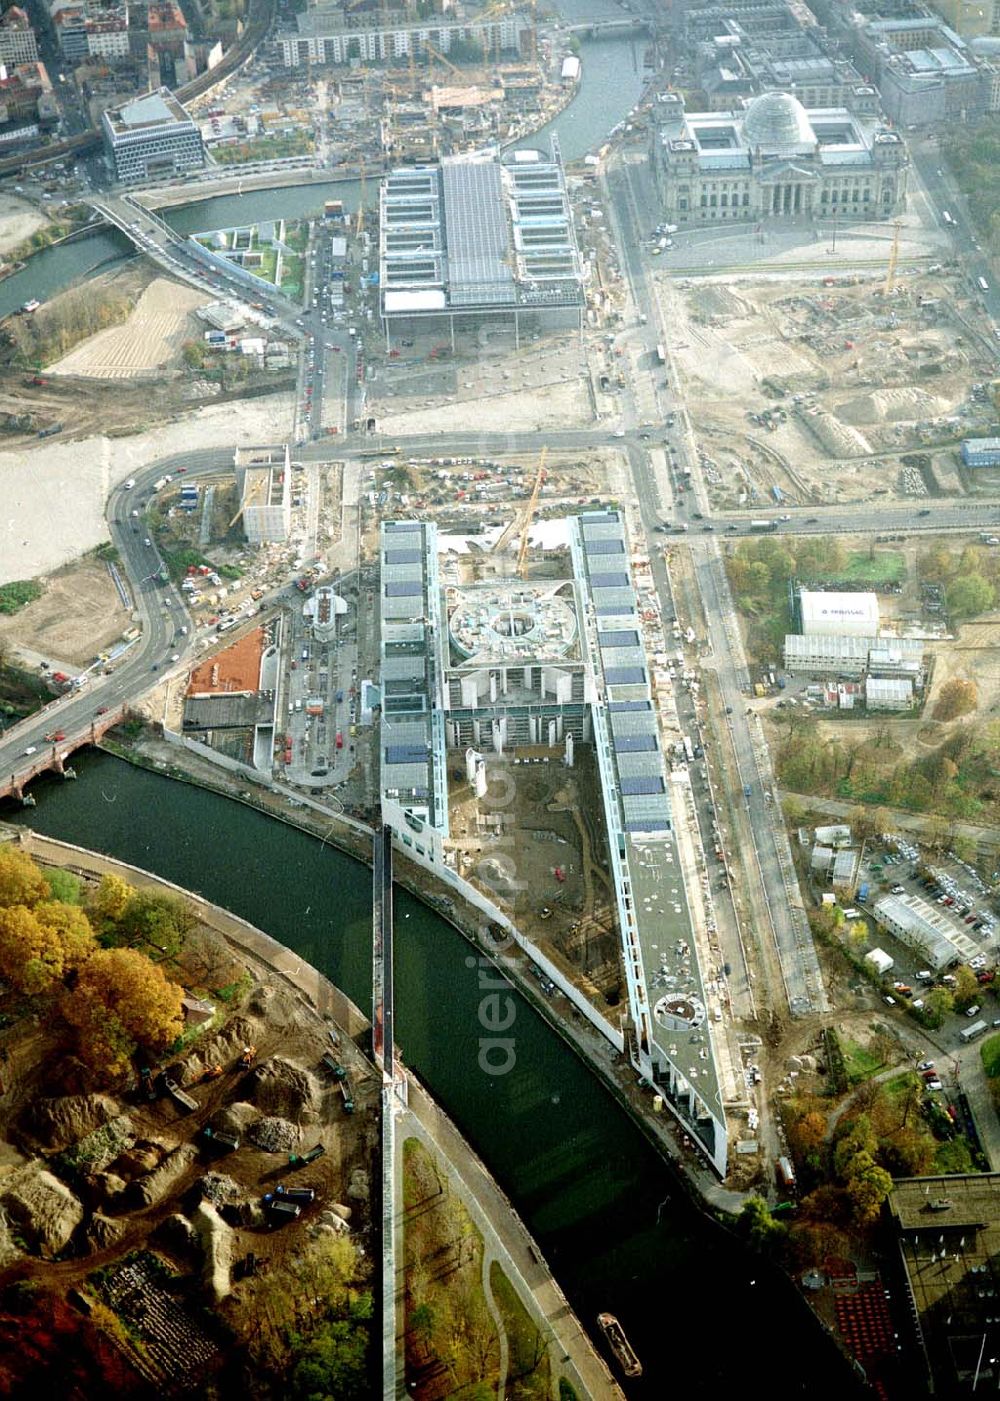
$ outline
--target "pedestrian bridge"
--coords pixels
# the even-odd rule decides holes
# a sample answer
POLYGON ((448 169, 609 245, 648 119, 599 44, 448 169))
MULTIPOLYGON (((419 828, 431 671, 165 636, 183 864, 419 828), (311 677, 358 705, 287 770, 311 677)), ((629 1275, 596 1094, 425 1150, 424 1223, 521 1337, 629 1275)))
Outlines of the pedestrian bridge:
POLYGON ((568 26, 569 32, 582 34, 588 37, 611 37, 630 34, 652 34, 654 25, 648 18, 632 16, 618 18, 602 19, 577 23, 568 26))

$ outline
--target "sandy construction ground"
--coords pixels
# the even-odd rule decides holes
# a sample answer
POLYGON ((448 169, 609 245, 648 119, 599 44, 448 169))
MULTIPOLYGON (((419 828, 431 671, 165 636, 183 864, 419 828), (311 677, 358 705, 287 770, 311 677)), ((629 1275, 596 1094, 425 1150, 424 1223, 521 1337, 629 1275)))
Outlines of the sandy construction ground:
POLYGON ((11 617, 0 617, 0 639, 32 663, 37 656, 57 664, 81 667, 88 665, 96 655, 120 638, 131 622, 104 563, 89 556, 45 578, 43 596, 11 617))
POLYGON ((580 426, 593 420, 593 410, 586 384, 583 380, 576 379, 533 388, 442 403, 431 408, 386 414, 380 421, 381 432, 388 434, 476 431, 497 432, 580 426))
POLYGON ((228 451, 239 445, 285 442, 292 429, 293 397, 286 393, 259 400, 204 407, 180 421, 163 425, 147 433, 114 439, 98 436, 65 442, 52 438, 30 451, 0 452, 0 479, 4 484, 4 504, 0 516, 0 583, 29 578, 53 571, 110 538, 104 516, 106 499, 112 487, 142 468, 166 456, 216 447, 228 451))
POLYGON ((0 254, 4 254, 27 239, 38 229, 44 226, 48 220, 28 202, 4 193, 0 197, 0 254))
POLYGON ((196 290, 163 278, 157 278, 146 287, 125 323, 99 332, 77 346, 59 361, 48 367, 48 373, 108 379, 143 377, 164 369, 179 353, 182 343, 196 334, 189 312, 205 302, 205 296, 196 290))

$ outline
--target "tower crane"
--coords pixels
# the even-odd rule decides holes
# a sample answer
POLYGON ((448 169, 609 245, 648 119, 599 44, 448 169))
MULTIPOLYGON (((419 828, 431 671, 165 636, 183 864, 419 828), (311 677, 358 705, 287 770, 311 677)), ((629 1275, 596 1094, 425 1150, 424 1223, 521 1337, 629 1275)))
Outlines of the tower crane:
POLYGON ((883 296, 888 297, 894 292, 899 249, 901 222, 898 218, 894 223, 894 233, 888 260, 886 279, 883 288, 883 296))
POLYGON ((439 60, 446 68, 459 77, 463 77, 462 70, 431 44, 429 40, 424 39, 424 47, 431 56, 439 60))
POLYGON ((248 493, 245 489, 238 509, 228 524, 227 531, 231 529, 265 487, 268 480, 268 475, 267 471, 261 471, 248 493))
POLYGON ((524 516, 521 538, 516 568, 518 577, 523 578, 529 542, 530 528, 534 518, 542 486, 545 480, 545 462, 547 454, 547 448, 543 448, 540 458, 534 485, 527 509, 524 516))
MULTIPOLYGON (((548 451, 547 447, 543 449, 540 457, 533 490, 525 511, 514 516, 492 546, 490 553, 495 553, 505 548, 517 532, 520 525, 522 532, 522 553, 526 553, 526 542, 529 527, 537 505, 537 501, 544 475, 544 466, 548 451)), ((519 567, 523 554, 519 554, 519 567)))

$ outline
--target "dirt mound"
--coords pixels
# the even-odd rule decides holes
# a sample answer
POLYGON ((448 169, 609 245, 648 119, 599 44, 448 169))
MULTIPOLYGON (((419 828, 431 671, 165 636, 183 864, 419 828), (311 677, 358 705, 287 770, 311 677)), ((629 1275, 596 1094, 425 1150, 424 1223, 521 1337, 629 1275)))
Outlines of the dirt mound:
POLYGON ((260 1112, 254 1105, 244 1102, 239 1102, 221 1108, 212 1116, 211 1125, 214 1131, 228 1132, 240 1136, 247 1135, 250 1128, 260 1117, 260 1112))
POLYGON ((115 1161, 114 1168, 120 1175, 129 1180, 149 1173, 155 1170, 163 1159, 167 1151, 163 1144, 154 1140, 140 1140, 133 1145, 115 1161))
POLYGON ((301 1014, 301 1008, 294 996, 280 989, 260 984, 251 993, 245 1009, 249 1015, 266 1022, 269 1028, 283 1030, 298 1024, 301 1014))
POLYGON ((212 1203, 203 1200, 193 1214, 192 1223, 200 1241, 204 1253, 203 1284, 214 1303, 219 1304, 231 1293, 231 1270, 233 1250, 233 1230, 222 1220, 212 1203))
POLYGON ((252 1072, 251 1080, 252 1084, 251 1095, 254 1102, 265 1114, 290 1120, 301 1125, 315 1123, 319 1118, 320 1091, 316 1077, 302 1067, 281 1057, 274 1057, 260 1065, 252 1072))
POLYGON ((836 412, 845 423, 856 425, 872 425, 880 423, 931 419, 949 411, 948 402, 917 387, 900 387, 883 389, 860 395, 838 406, 836 412))
POLYGON ((285 1119, 276 1117, 264 1117, 252 1126, 248 1133, 249 1139, 258 1147, 268 1152, 289 1152, 297 1146, 301 1138, 300 1128, 285 1119))
POLYGON ((84 1209, 80 1201, 63 1183, 37 1163, 32 1163, 4 1178, 0 1203, 29 1246, 45 1257, 52 1257, 63 1250, 84 1217, 84 1209))
POLYGON ((60 1150, 78 1142, 117 1116, 120 1106, 108 1096, 100 1094, 66 1096, 42 1099, 33 1106, 29 1120, 29 1128, 45 1146, 51 1149, 60 1150))
POLYGON ((168 1155, 154 1171, 130 1184, 128 1195, 132 1204, 140 1208, 157 1204, 170 1194, 181 1178, 193 1164, 197 1156, 197 1149, 191 1144, 184 1144, 168 1155))
POLYGON ((123 1235, 125 1230, 125 1221, 111 1218, 100 1213, 95 1213, 86 1227, 85 1240, 91 1252, 95 1253, 117 1243, 123 1235))

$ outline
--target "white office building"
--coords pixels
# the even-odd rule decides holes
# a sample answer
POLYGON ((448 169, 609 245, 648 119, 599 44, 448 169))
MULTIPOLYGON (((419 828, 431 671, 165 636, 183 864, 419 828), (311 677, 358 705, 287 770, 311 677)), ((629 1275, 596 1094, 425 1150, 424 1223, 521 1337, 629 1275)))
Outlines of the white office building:
POLYGON ((102 131, 116 180, 125 184, 135 184, 203 167, 206 161, 200 129, 174 95, 165 87, 102 113, 102 131))

